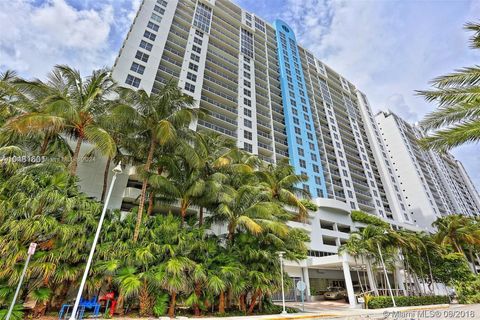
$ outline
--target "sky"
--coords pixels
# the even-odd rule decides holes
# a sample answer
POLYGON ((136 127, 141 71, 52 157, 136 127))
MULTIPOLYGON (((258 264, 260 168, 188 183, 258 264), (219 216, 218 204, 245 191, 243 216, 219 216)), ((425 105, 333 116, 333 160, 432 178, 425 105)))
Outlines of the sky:
MULTIPOLYGON (((421 120, 424 115, 435 108, 435 104, 425 102, 423 98, 416 95, 415 90, 427 89, 431 79, 462 67, 476 65, 480 59, 480 51, 474 51, 468 47, 469 34, 463 29, 464 22, 480 20, 480 1, 454 0, 418 1, 408 0, 340 0, 336 1, 318 0, 234 0, 238 5, 270 22, 280 17, 294 29, 299 43, 311 51, 321 60, 353 83, 367 95, 374 111, 390 109, 412 123, 421 120)), ((68 64, 78 69, 86 76, 93 69, 112 66, 141 1, 137 0, 10 0, 0 2, 0 70, 13 69, 26 78, 44 78, 55 64, 68 64)), ((471 144, 454 149, 452 153, 463 163, 480 192, 480 144, 471 144)))

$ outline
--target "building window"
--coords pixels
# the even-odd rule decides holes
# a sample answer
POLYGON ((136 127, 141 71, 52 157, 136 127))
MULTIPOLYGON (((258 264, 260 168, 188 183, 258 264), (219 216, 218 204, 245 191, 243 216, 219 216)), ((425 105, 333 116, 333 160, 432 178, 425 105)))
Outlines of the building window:
POLYGON ((305 168, 306 168, 306 164, 305 160, 301 159, 299 161, 300 167, 305 168))
POLYGON ((315 154, 311 154, 311 158, 313 161, 317 161, 317 156, 315 154))
POLYGON ((294 124, 299 125, 299 119, 295 117, 293 117, 293 120, 294 124))
POLYGON ((245 105, 250 107, 251 105, 251 100, 246 98, 244 98, 244 103, 245 105))
POLYGON ((251 96, 251 91, 247 89, 244 89, 244 94, 249 97, 251 96))
POLYGON ((198 72, 198 66, 192 63, 189 63, 189 69, 190 69, 196 72, 197 70, 198 72))
POLYGON ((158 31, 159 29, 159 25, 158 25, 154 23, 149 21, 147 25, 147 28, 149 28, 155 31, 158 31))
POLYGON ((302 148, 298 148, 298 153, 300 156, 304 156, 304 150, 302 148))
POLYGON ((250 71, 250 66, 248 64, 244 64, 244 68, 245 70, 250 71))
POLYGON ((241 29, 241 52, 248 57, 253 58, 253 34, 248 31, 244 29, 241 29))
POLYGON ((244 77, 249 78, 250 78, 250 73, 244 71, 243 75, 244 73, 244 77))
POLYGON ((153 20, 159 23, 161 23, 162 19, 162 17, 154 13, 152 13, 151 18, 153 20))
POLYGON ((355 202, 351 201, 353 202, 350 202, 350 205, 352 209, 355 209, 356 205, 355 207, 355 202))
POLYGON ((150 40, 155 41, 156 37, 157 36, 153 33, 149 32, 150 31, 145 30, 144 35, 144 37, 150 40))
POLYGON ((249 88, 251 87, 251 82, 246 80, 244 80, 244 85, 249 88))
POLYGON ((351 190, 347 190, 347 193, 349 198, 353 198, 353 194, 351 190))
POLYGON ((252 128, 252 121, 248 120, 249 119, 244 119, 244 125, 249 128, 252 128))
POLYGON ((252 140, 252 133, 248 131, 244 131, 244 138, 250 140, 252 140))
POLYGON ((165 9, 160 7, 156 5, 154 7, 154 11, 155 11, 163 15, 165 13, 165 9))
POLYGON ((248 109, 244 108, 244 115, 250 117, 252 116, 252 111, 248 109))
POLYGON ((186 90, 192 92, 192 94, 195 90, 195 85, 191 84, 187 82, 185 84, 185 88, 186 90))
POLYGON ((315 176, 315 181, 317 185, 321 185, 321 178, 317 176, 315 176))
POLYGON ((194 43, 200 45, 201 47, 202 43, 202 40, 196 37, 194 37, 194 43))
POLYGON ((197 80, 197 76, 195 74, 188 72, 187 73, 187 79, 191 80, 195 82, 197 80))
POLYGON ((148 62, 149 56, 148 54, 142 52, 137 50, 135 57, 135 58, 140 60, 144 62, 148 62))
POLYGON ((296 137, 296 141, 298 145, 299 144, 302 145, 303 143, 302 139, 298 137, 296 137))
POLYGON ((191 60, 196 61, 194 62, 199 62, 200 58, 201 57, 193 53, 191 53, 191 60))
POLYGON ((211 17, 211 15, 212 9, 209 7, 198 1, 196 11, 194 17, 193 25, 198 28, 204 32, 209 32, 211 17))
POLYGON ((314 164, 311 166, 313 167, 313 171, 316 173, 319 173, 319 166, 314 164))
POLYGON ((145 69, 145 67, 135 62, 133 62, 131 66, 130 70, 136 72, 140 74, 143 74, 145 69))
POLYGON ((195 35, 200 36, 198 37, 203 38, 203 32, 202 32, 199 30, 195 30, 195 35))
POLYGON ((141 79, 140 79, 136 77, 131 75, 127 75, 127 77, 125 83, 138 88, 140 83, 141 79))
POLYGON ((244 142, 244 147, 245 151, 246 151, 251 153, 253 149, 251 144, 244 142))
POLYGON ((153 46, 153 45, 143 40, 141 40, 140 45, 140 47, 148 51, 151 51, 153 46))
POLYGON ((197 53, 201 53, 201 48, 195 45, 193 45, 192 48, 193 51, 197 53))
POLYGON ((296 134, 301 134, 301 132, 300 128, 295 126, 294 129, 296 134))

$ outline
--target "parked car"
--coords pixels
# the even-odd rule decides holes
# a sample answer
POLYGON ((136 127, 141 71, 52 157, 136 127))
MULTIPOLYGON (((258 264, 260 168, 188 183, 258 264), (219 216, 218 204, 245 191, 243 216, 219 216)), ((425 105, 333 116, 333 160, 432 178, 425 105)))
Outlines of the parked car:
MULTIPOLYGON (((360 285, 354 285, 353 287, 354 291, 354 295, 357 296, 361 293, 362 293, 362 287, 361 289, 360 285)), ((345 294, 344 296, 345 302, 349 302, 348 294, 346 290, 345 289, 345 294)))
POLYGON ((347 294, 346 290, 344 288, 340 287, 329 287, 325 293, 324 296, 325 300, 335 300, 344 299, 347 294))

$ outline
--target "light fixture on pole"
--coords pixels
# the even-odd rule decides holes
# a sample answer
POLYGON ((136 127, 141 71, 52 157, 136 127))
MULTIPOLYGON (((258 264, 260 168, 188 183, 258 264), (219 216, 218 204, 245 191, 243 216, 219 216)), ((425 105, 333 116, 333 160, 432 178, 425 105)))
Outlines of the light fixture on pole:
POLYGON ((85 270, 82 279, 75 301, 71 316, 70 316, 69 320, 75 320, 81 298, 83 291, 92 262, 95 249, 100 233, 105 216, 110 198, 112 193, 115 182, 118 174, 122 173, 121 161, 116 167, 112 170, 114 174, 108 191, 100 218, 90 252, 85 270))
POLYGON ((283 268, 283 254, 284 256, 285 252, 281 251, 276 253, 278 254, 280 260, 281 278, 281 285, 282 299, 282 303, 283 311, 280 313, 283 314, 287 314, 285 303, 284 283, 283 268))
MULTIPOLYGON (((393 307, 396 307, 396 303, 394 298, 393 293, 388 276, 385 264, 383 259, 383 255, 382 255, 380 246, 379 242, 377 242, 377 246, 380 257, 382 264, 383 270, 385 274, 387 284, 389 291, 390 292, 393 305, 393 307)), ((384 234, 388 234, 388 230, 387 232, 385 229, 384 234)))
POLYGON ((13 312, 14 306, 18 297, 23 280, 26 273, 31 256, 35 253, 36 248, 37 244, 35 243, 30 243, 29 248, 27 252, 27 258, 18 284, 11 304, 6 316, 5 320, 9 320, 13 312))

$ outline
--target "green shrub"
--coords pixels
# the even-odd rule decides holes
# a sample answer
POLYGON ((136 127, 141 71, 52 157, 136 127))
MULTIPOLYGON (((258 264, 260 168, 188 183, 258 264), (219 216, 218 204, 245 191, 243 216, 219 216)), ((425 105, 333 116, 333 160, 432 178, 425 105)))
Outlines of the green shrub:
POLYGON ((471 281, 467 281, 457 282, 455 286, 458 302, 462 304, 471 304, 480 303, 480 275, 475 280, 471 281))
POLYGON ((155 303, 153 309, 153 314, 157 317, 159 317, 165 315, 167 311, 168 307, 169 299, 169 295, 165 293, 163 293, 156 296, 155 303))
POLYGON ((362 211, 355 210, 351 212, 351 217, 352 221, 357 222, 361 222, 370 225, 374 225, 376 226, 388 228, 389 227, 388 223, 387 223, 379 218, 372 215, 364 212, 362 211))
MULTIPOLYGON (((395 300, 397 307, 410 306, 430 305, 439 304, 448 304, 449 300, 448 296, 400 296, 395 298, 395 300)), ((393 307, 393 303, 390 296, 379 296, 377 297, 371 297, 368 303, 368 309, 375 309, 393 307)))

